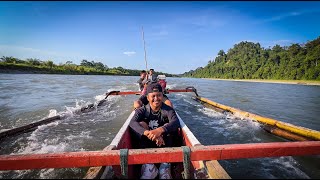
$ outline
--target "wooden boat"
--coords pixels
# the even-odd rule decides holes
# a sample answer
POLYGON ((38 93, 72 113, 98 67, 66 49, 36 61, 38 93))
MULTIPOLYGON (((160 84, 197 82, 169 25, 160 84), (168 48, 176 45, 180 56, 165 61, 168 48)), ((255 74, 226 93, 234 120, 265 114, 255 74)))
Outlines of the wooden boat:
MULTIPOLYGON (((177 147, 140 149, 137 148, 129 126, 130 121, 134 114, 134 110, 129 116, 109 146, 100 151, 70 152, 21 155, 0 155, 0 171, 5 170, 39 169, 50 168, 63 168, 90 167, 84 179, 103 178, 109 179, 128 178, 140 178, 141 173, 140 168, 142 164, 149 163, 154 163, 171 162, 171 173, 173 178, 178 179, 184 178, 205 179, 230 179, 229 175, 221 166, 217 160, 222 160, 246 158, 278 157, 283 156, 320 155, 320 132, 303 128, 296 127, 289 124, 284 124, 272 119, 262 117, 214 102, 198 96, 196 89, 192 87, 187 87, 186 89, 174 90, 168 90, 167 93, 176 92, 195 92, 196 99, 217 109, 234 113, 242 114, 246 117, 252 117, 252 119, 263 122, 270 125, 275 124, 274 126, 289 129, 293 132, 297 132, 308 135, 308 139, 298 142, 283 142, 261 143, 241 144, 211 145, 205 146, 200 143, 183 121, 177 113, 180 124, 180 136, 177 147), (310 137, 314 141, 309 141, 310 137), (127 153, 125 156, 123 152, 127 153)), ((16 134, 22 131, 29 130, 39 124, 11 130, 10 133, 5 133, 3 137, 16 134)), ((122 95, 137 94, 137 92, 126 92, 115 91, 106 93, 108 95, 122 95)), ((80 108, 86 111, 92 107, 80 108)), ((104 100, 97 104, 99 105, 103 104, 104 100)))
MULTIPOLYGON (((216 160, 211 160, 207 161, 191 161, 189 172, 185 172, 183 163, 172 163, 171 170, 172 177, 175 179, 189 178, 196 179, 231 179, 228 174, 216 160)), ((129 125, 131 119, 135 112, 133 111, 123 125, 109 146, 108 146, 103 150, 108 150, 131 149, 135 148, 129 125)), ((121 178, 121 171, 120 166, 106 166, 102 167, 91 167, 88 171, 84 179, 97 179, 95 178, 104 179, 114 178, 116 179, 121 178)), ((181 130, 180 132, 182 145, 192 147, 199 146, 203 146, 197 139, 186 125, 178 114, 177 115, 180 122, 181 130)), ((128 177, 129 179, 133 178, 138 179, 140 178, 140 171, 141 165, 128 165, 128 177)))

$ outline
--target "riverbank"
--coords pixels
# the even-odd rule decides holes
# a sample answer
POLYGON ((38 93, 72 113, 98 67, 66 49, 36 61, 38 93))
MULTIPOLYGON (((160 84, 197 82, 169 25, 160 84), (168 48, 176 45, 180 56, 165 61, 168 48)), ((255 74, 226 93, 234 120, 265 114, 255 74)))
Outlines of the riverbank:
POLYGON ((205 79, 216 80, 231 81, 235 81, 250 82, 254 82, 269 83, 273 83, 290 84, 307 85, 315 85, 320 86, 320 81, 310 80, 269 80, 253 79, 226 79, 210 78, 202 78, 205 79))

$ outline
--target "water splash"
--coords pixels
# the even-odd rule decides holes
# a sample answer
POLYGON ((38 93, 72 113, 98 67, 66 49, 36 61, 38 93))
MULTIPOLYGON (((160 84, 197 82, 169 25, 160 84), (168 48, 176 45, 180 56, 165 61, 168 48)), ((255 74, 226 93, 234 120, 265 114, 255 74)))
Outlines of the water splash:
POLYGON ((57 110, 53 109, 49 110, 49 113, 48 118, 53 117, 57 115, 57 110))
POLYGON ((203 108, 198 109, 198 111, 203 113, 204 114, 205 114, 210 117, 219 118, 224 118, 225 116, 225 115, 221 113, 211 109, 205 107, 203 108))

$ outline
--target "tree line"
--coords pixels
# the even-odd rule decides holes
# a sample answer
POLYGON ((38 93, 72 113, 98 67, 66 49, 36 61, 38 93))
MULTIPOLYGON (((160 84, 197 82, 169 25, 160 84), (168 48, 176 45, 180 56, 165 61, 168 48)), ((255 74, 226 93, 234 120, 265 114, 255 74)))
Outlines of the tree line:
POLYGON ((264 48, 258 43, 243 41, 237 44, 235 44, 233 48, 229 49, 227 53, 222 50, 219 51, 217 57, 214 59, 209 61, 205 67, 198 67, 197 69, 181 74, 185 77, 208 78, 239 79, 264 79, 287 80, 320 80, 320 36, 316 39, 303 44, 294 43, 289 46, 283 46, 277 45, 268 48, 264 48))
MULTIPOLYGON (((110 68, 106 65, 100 62, 91 61, 84 59, 81 61, 80 65, 75 64, 71 61, 66 61, 66 63, 55 64, 52 60, 43 61, 35 58, 27 58, 26 60, 22 60, 11 56, 10 57, 6 56, 2 56, 0 59, 0 72, 7 73, 30 73, 53 74, 64 74, 87 75, 118 75, 135 76, 139 76, 141 70, 137 70, 127 69, 120 66, 118 67, 110 68)), ((172 77, 174 75, 170 74, 156 71, 155 73, 160 74, 164 74, 168 77, 172 77)))

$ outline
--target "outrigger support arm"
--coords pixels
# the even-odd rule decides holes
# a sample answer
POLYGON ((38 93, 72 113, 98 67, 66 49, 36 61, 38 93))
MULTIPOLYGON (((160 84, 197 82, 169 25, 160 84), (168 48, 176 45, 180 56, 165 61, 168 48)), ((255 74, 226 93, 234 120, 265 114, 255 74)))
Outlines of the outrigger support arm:
POLYGON ((198 98, 198 94, 197 91, 194 87, 190 86, 188 87, 187 87, 184 89, 168 89, 166 90, 166 94, 168 94, 174 92, 194 92, 198 98))
MULTIPOLYGON (((0 132, 0 139, 11 136, 16 135, 23 133, 28 132, 35 130, 38 126, 50 123, 57 120, 62 120, 64 116, 58 115, 57 115, 53 117, 46 118, 42 120, 16 128, 11 129, 6 131, 0 132)), ((110 95, 139 95, 142 93, 139 91, 123 91, 125 92, 117 91, 111 91, 106 93, 106 97, 95 104, 93 103, 81 108, 79 112, 87 112, 97 107, 102 105, 110 95)), ((168 93, 177 92, 194 92, 198 96, 196 89, 192 87, 188 87, 185 89, 171 89, 173 90, 168 89, 167 91, 168 93)))
MULTIPOLYGON (((270 157, 320 155, 320 141, 304 141, 302 142, 282 142, 260 143, 238 144, 214 145, 200 146, 190 147, 190 161, 207 160, 224 160, 248 158, 261 158, 270 157)), ((50 153, 44 154, 14 155, 0 155, 0 171, 7 170, 39 169, 54 168, 63 168, 86 167, 97 166, 120 165, 120 150, 108 150, 104 151, 93 151, 71 152, 50 153)), ((154 163, 171 162, 184 162, 183 149, 180 147, 171 147, 169 148, 134 149, 129 149, 127 163, 128 165, 137 164, 154 163)))
POLYGON ((192 86, 188 87, 185 89, 190 89, 195 93, 197 97, 199 96, 196 89, 192 86))

